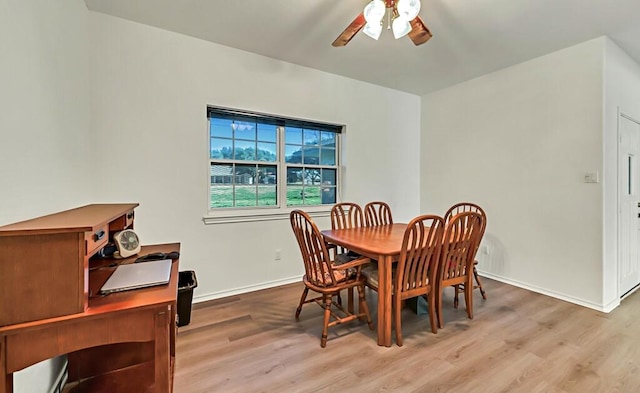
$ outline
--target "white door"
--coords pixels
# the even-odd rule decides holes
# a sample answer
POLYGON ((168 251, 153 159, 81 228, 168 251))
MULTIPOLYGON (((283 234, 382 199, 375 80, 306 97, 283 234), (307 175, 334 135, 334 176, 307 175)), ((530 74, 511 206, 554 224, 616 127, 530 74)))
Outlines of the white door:
POLYGON ((619 226, 618 230, 619 242, 619 266, 620 296, 624 296, 640 284, 640 145, 640 124, 620 114, 618 123, 619 133, 619 167, 618 171, 619 205, 619 226))

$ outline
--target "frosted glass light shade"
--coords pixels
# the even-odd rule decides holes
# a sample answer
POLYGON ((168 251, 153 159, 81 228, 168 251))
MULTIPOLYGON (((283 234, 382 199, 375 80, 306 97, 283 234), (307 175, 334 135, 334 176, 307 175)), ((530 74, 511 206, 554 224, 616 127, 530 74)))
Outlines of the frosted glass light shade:
POLYGON ((395 38, 398 39, 408 34, 412 29, 410 24, 406 17, 400 15, 394 19, 392 26, 393 33, 395 38))
POLYGON ((413 20, 418 14, 420 10, 421 5, 420 0, 399 0, 397 4, 397 9, 399 14, 404 17, 409 21, 413 20))
POLYGON ((383 0, 373 0, 366 5, 363 12, 366 21, 370 24, 376 24, 380 22, 384 16, 386 9, 386 7, 383 0))
POLYGON ((363 28, 363 32, 370 37, 376 40, 380 37, 382 30, 382 26, 380 22, 380 21, 373 23, 366 23, 365 27, 363 28))

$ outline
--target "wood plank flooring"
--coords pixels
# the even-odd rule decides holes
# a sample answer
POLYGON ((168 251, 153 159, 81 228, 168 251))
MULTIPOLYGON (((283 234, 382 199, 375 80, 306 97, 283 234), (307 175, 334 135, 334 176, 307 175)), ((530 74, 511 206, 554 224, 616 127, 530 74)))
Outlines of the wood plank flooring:
MULTIPOLYGON (((474 320, 467 319, 462 298, 460 310, 453 309, 451 287, 444 297, 445 327, 436 334, 430 332, 428 315, 417 315, 407 307, 402 314, 404 346, 381 347, 376 346, 376 333, 358 321, 330 329, 327 347, 322 350, 320 343, 322 310, 315 303, 304 306, 299 322, 293 316, 303 288, 302 282, 194 305, 190 325, 178 329, 174 392, 179 393, 220 392, 472 392, 476 393, 523 392, 576 392, 640 392, 640 293, 631 295, 613 312, 606 314, 484 278, 483 283, 489 296, 483 301, 478 290, 474 295, 474 320)), ((375 322, 377 293, 367 290, 367 300, 375 322)))

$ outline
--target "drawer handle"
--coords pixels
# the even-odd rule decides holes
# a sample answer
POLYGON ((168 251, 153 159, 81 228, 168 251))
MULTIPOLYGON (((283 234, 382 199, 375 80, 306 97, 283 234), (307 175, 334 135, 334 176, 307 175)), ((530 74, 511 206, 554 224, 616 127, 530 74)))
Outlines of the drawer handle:
POLYGON ((131 212, 127 214, 127 219, 132 219, 134 215, 133 212, 131 212))
POLYGON ((104 238, 105 234, 105 232, 104 230, 100 230, 94 234, 94 241, 99 241, 104 238))

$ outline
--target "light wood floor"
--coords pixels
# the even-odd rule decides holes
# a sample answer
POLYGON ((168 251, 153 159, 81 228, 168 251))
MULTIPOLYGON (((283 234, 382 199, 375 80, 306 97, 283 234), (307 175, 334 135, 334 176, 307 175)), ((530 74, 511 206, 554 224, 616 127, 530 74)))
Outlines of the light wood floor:
MULTIPOLYGON (((489 298, 484 302, 477 290, 475 294, 475 318, 468 321, 463 307, 453 310, 451 288, 444 299, 445 327, 434 334, 430 333, 428 315, 417 315, 409 309, 402 311, 404 346, 377 347, 375 333, 358 321, 330 329, 326 349, 320 348, 321 308, 314 304, 305 305, 299 323, 293 318, 303 284, 294 284, 194 305, 190 325, 178 329, 174 391, 178 393, 214 392, 472 392, 580 392, 640 392, 640 293, 633 294, 609 315, 487 279, 483 280, 489 298)), ((375 321, 376 293, 367 290, 367 299, 375 321)))

